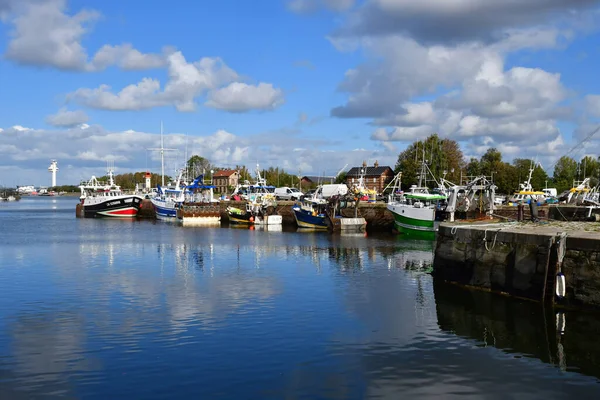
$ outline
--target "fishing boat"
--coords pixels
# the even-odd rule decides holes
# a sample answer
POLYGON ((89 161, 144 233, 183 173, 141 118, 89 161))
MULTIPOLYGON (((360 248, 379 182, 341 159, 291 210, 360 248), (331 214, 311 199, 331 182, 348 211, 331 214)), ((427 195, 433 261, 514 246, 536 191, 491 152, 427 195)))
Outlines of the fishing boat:
POLYGON ((387 208, 391 211, 394 217, 395 227, 400 233, 417 238, 426 239, 434 239, 437 229, 436 218, 439 208, 439 203, 447 199, 446 195, 429 193, 428 189, 423 183, 426 179, 428 168, 423 159, 419 176, 419 181, 418 185, 412 185, 409 192, 405 193, 401 190, 401 180, 402 172, 399 172, 394 178, 392 185, 392 192, 388 198, 387 208))
POLYGON ((174 188, 164 188, 157 184, 157 190, 151 199, 152 204, 155 210, 156 218, 164 220, 174 220, 177 215, 177 209, 185 200, 184 185, 181 185, 183 170, 180 172, 176 182, 174 188))
POLYGON ((215 186, 204 184, 204 174, 197 177, 192 183, 184 188, 184 201, 176 206, 176 216, 178 221, 185 225, 209 225, 220 224, 221 215, 219 201, 214 199, 214 190, 215 186))
POLYGON ((326 209, 327 203, 325 199, 307 198, 298 203, 294 204, 292 208, 298 227, 302 228, 306 228, 324 230, 328 229, 326 209))
POLYGON ((247 201, 245 210, 231 206, 227 207, 227 212, 230 222, 236 224, 273 225, 282 225, 282 216, 275 214, 274 209, 276 205, 276 196, 270 191, 265 179, 261 176, 259 166, 257 163, 256 173, 257 175, 257 181, 255 185, 249 185, 250 190, 245 193, 247 201))
POLYGON ((519 191, 515 192, 508 200, 509 205, 517 205, 520 203, 530 204, 532 201, 540 205, 545 203, 547 195, 544 191, 537 191, 533 190, 531 183, 532 175, 535 168, 538 164, 532 162, 529 172, 527 180, 519 184, 519 191))
POLYGON ((84 217, 92 218, 97 217, 128 218, 135 217, 141 207, 143 198, 141 196, 128 194, 123 193, 120 187, 114 183, 113 170, 110 166, 107 172, 109 181, 106 183, 100 182, 94 175, 88 182, 83 182, 79 187, 81 191, 80 200, 84 217))

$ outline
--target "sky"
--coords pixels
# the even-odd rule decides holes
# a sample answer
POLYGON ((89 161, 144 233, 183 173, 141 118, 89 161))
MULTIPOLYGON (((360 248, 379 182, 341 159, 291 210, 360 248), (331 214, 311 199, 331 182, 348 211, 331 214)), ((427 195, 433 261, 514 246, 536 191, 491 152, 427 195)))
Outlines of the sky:
MULTIPOLYGON (((193 154, 201 155, 217 166, 280 167, 299 175, 332 175, 365 162, 394 166, 399 153, 414 141, 435 133, 459 142, 466 157, 478 157, 491 147, 498 148, 509 163, 515 158, 536 157, 551 174, 554 162, 593 131, 600 118, 600 57, 600 0, 341 0, 181 1, 160 2, 107 0, 92 2, 80 0, 0 0, 0 185, 50 185, 49 161, 58 160, 58 184, 73 184, 105 173, 107 162, 114 162, 117 173, 148 170, 160 173, 160 153, 149 149, 160 147, 162 121, 167 160, 166 171, 171 174, 193 154)), ((600 154, 600 133, 571 156, 600 154)))

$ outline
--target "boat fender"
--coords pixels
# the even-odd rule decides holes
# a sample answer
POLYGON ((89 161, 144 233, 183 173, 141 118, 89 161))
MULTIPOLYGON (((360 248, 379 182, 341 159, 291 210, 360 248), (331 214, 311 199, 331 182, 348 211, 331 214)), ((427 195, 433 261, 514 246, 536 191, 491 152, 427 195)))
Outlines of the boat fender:
POLYGON ((562 312, 557 312, 556 315, 556 326, 557 332, 559 332, 562 336, 565 332, 566 322, 566 317, 564 313, 562 312))
POLYGON ((252 215, 249 219, 249 222, 254 222, 254 218, 252 215))
POLYGON ((564 297, 566 293, 566 286, 565 275, 561 272, 560 271, 557 275, 556 280, 556 293, 557 297, 561 298, 565 298, 564 297))

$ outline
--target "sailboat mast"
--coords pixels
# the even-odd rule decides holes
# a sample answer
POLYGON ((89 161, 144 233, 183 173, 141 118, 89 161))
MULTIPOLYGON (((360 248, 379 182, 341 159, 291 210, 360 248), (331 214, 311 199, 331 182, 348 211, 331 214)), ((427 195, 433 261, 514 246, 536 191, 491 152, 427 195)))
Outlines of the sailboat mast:
POLYGON ((163 123, 161 120, 161 150, 160 148, 161 156, 161 169, 162 183, 162 187, 166 186, 165 185, 164 163, 164 148, 163 129, 163 123))

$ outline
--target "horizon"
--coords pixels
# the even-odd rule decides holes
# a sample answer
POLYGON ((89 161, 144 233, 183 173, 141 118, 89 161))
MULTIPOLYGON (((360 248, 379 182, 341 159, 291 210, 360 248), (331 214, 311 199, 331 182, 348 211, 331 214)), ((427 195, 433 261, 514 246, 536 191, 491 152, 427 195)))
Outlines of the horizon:
MULTIPOLYGON (((528 3, 449 0, 440 8, 438 0, 423 0, 417 4, 407 0, 267 0, 257 3, 228 0, 214 3, 185 3, 185 7, 167 7, 154 3, 107 1, 89 6, 82 0, 0 0, 0 182, 0 186, 48 186, 50 159, 58 160, 57 185, 64 185, 104 174, 106 161, 115 161, 117 173, 160 170, 160 153, 148 150, 161 145, 160 124, 165 121, 164 147, 179 149, 168 156, 165 175, 195 153, 219 167, 244 166, 279 167, 294 175, 334 175, 344 165, 378 164, 394 167, 399 154, 415 141, 433 134, 458 141, 466 159, 482 156, 488 148, 497 148, 507 163, 517 158, 537 159, 546 170, 582 140, 600 123, 600 83, 593 79, 600 57, 599 30, 600 1, 536 0, 528 3)), ((600 155, 600 135, 595 135, 572 158, 600 155)))

